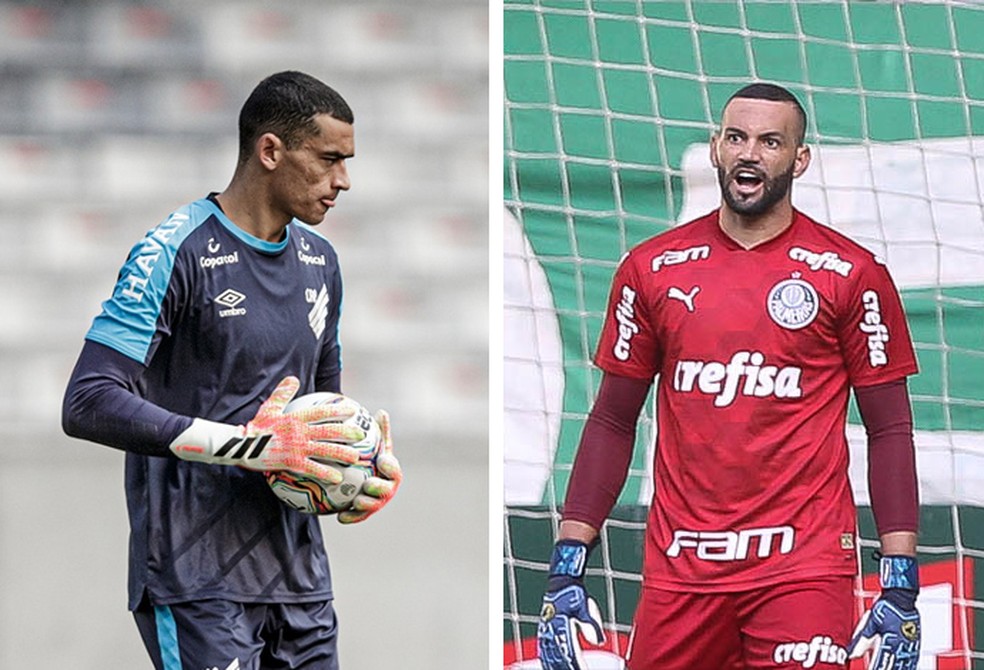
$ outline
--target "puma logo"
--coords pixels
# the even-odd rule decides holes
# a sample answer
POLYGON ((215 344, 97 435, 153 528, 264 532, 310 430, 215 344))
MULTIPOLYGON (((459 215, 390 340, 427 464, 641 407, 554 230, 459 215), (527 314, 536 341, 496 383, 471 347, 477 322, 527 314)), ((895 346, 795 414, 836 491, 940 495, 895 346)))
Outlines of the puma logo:
POLYGON ((668 289, 667 296, 668 298, 677 299, 684 303, 690 313, 695 311, 694 302, 694 298, 701 288, 697 286, 692 287, 688 293, 684 293, 680 288, 673 286, 668 289))

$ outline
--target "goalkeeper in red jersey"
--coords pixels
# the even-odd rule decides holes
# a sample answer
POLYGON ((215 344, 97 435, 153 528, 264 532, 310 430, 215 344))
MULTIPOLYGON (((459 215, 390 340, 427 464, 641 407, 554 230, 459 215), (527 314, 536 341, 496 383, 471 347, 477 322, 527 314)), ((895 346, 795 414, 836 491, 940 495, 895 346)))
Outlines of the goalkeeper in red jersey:
POLYGON ((632 453, 636 423, 653 380, 657 379, 655 490, 646 528, 642 586, 626 661, 630 670, 730 670, 770 668, 844 668, 850 659, 872 651, 871 667, 881 670, 915 670, 920 646, 916 552, 918 500, 907 377, 918 368, 899 296, 883 262, 857 244, 796 210, 791 203, 791 183, 808 168, 812 154, 804 142, 806 116, 796 97, 781 87, 759 82, 737 91, 724 106, 720 131, 712 137, 710 157, 720 183, 722 202, 718 210, 639 244, 622 259, 615 275, 595 362, 605 373, 583 432, 567 494, 538 629, 539 656, 544 670, 584 670, 577 631, 594 643, 604 638, 597 606, 584 590, 583 577, 589 552, 624 483, 632 453), (849 390, 853 387, 868 437, 870 498, 881 543, 881 595, 852 632, 857 555, 856 511, 849 479, 845 425, 849 390))

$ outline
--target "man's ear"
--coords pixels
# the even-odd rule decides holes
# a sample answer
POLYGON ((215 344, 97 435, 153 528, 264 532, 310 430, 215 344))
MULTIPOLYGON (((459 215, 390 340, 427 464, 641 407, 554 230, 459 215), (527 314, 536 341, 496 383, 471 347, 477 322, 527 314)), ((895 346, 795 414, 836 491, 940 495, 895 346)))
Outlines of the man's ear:
POLYGON ((710 159, 711 163, 714 168, 718 168, 717 146, 719 138, 718 134, 714 133, 716 134, 712 134, 709 145, 709 151, 710 159))
POLYGON ((807 169, 811 161, 811 152, 809 146, 804 144, 798 147, 794 164, 793 178, 799 178, 807 169))
POLYGON ((256 140, 255 147, 255 151, 260 164, 265 168, 269 170, 275 169, 283 157, 284 149, 283 142, 279 137, 272 133, 268 132, 263 134, 256 140))

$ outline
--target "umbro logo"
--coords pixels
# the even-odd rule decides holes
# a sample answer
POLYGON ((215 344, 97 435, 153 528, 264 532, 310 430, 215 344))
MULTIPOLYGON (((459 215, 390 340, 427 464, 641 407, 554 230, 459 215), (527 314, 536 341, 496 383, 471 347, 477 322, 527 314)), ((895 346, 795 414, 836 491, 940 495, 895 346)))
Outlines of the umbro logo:
POLYGON ((675 286, 673 286, 668 289, 667 298, 679 300, 683 302, 689 312, 695 312, 694 300, 697 294, 700 290, 699 286, 692 287, 689 292, 684 293, 683 290, 675 286))
POLYGON ((215 298, 215 302, 226 307, 235 307, 247 297, 245 295, 232 289, 227 289, 215 298))
POLYGON ((223 317, 246 315, 246 309, 238 306, 242 301, 246 299, 245 295, 232 289, 226 289, 213 300, 226 309, 219 310, 219 317, 223 317))

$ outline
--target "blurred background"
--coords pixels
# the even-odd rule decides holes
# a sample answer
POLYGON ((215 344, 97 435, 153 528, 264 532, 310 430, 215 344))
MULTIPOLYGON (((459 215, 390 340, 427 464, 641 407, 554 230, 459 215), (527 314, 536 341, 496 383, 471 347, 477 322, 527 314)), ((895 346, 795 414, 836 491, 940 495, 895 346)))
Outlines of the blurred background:
POLYGON ((131 246, 176 207, 227 186, 235 164, 238 110, 253 86, 266 75, 286 68, 307 71, 335 87, 356 111, 356 158, 349 164, 353 187, 320 228, 338 248, 347 287, 342 332, 345 391, 373 409, 387 408, 393 417, 395 444, 407 477, 398 497, 382 514, 356 527, 323 524, 334 575, 343 668, 483 668, 488 660, 487 406, 488 288, 488 5, 480 0, 257 3, 259 2, 0 2, 0 364, 0 668, 150 668, 125 602, 127 535, 121 452, 68 438, 60 430, 60 398, 86 332, 131 246))

